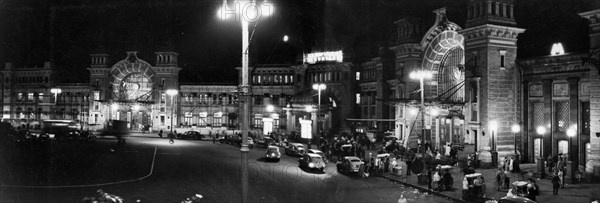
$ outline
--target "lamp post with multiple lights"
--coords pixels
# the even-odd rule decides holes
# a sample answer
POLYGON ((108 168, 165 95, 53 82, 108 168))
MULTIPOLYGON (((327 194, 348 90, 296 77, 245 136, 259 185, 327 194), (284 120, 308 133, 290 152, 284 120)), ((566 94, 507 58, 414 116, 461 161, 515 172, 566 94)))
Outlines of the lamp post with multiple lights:
POLYGON ((248 160, 247 155, 249 151, 248 144, 249 118, 250 98, 249 69, 248 65, 249 59, 249 34, 248 27, 250 21, 254 22, 258 22, 262 16, 270 16, 273 12, 273 6, 265 2, 259 5, 258 6, 254 0, 235 0, 234 3, 235 4, 234 9, 229 9, 226 0, 224 0, 222 5, 219 9, 217 13, 222 20, 224 20, 230 15, 234 15, 236 20, 240 21, 242 32, 242 58, 241 62, 242 66, 242 74, 240 88, 241 88, 242 110, 242 141, 240 150, 241 152, 241 180, 242 188, 241 195, 242 203, 247 202, 248 190, 248 160))
POLYGON ((178 94, 178 90, 174 89, 170 89, 166 91, 166 94, 171 96, 171 111, 170 128, 171 134, 173 131, 173 124, 174 116, 173 118, 174 112, 174 96, 178 94))
MULTIPOLYGON (((421 143, 421 147, 419 148, 423 148, 424 145, 425 147, 425 111, 424 90, 424 80, 427 79, 431 79, 433 74, 429 71, 423 70, 418 70, 410 73, 409 77, 415 80, 419 80, 420 84, 420 92, 421 102, 420 111, 422 115, 421 124, 422 122, 421 130, 422 128, 421 143)), ((424 158, 426 149, 422 149, 422 154, 424 158)))
POLYGON ((324 130, 324 123, 322 123, 320 127, 321 131, 319 131, 319 119, 320 115, 321 99, 321 91, 326 89, 326 84, 320 83, 316 83, 318 84, 313 84, 312 88, 318 91, 318 104, 317 108, 316 125, 317 138, 316 141, 317 146, 319 146, 319 144, 321 136, 320 132, 324 130))

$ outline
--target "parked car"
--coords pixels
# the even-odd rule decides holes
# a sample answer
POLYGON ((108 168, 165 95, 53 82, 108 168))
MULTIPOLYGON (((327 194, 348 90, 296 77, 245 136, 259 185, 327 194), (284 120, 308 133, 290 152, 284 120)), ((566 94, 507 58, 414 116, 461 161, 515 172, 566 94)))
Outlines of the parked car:
POLYGON ((315 149, 308 149, 306 152, 308 153, 317 154, 323 158, 323 160, 327 162, 326 159, 325 155, 322 151, 315 149))
POLYGON ((203 138, 204 136, 199 133, 200 132, 194 131, 187 131, 182 134, 177 134, 177 139, 188 139, 199 140, 203 138))
POLYGON ((326 165, 323 160, 321 156, 317 154, 309 153, 305 153, 299 160, 299 167, 302 168, 306 169, 310 169, 314 170, 314 169, 318 170, 323 171, 326 165))
POLYGON ((286 155, 295 156, 300 156, 304 155, 306 151, 303 144, 299 143, 289 143, 287 147, 285 149, 285 153, 286 155))
POLYGON ((260 138, 256 141, 256 145, 260 147, 267 148, 269 147, 267 146, 273 146, 277 145, 276 141, 273 139, 269 137, 263 137, 265 138, 260 138))
POLYGON ((274 146, 268 146, 266 151, 265 158, 266 160, 270 160, 277 161, 277 163, 280 159, 281 155, 279 148, 280 147, 274 146))
POLYGON ((337 171, 341 173, 357 173, 359 170, 360 165, 364 163, 357 157, 353 156, 344 156, 342 160, 337 162, 336 167, 337 167, 337 171))

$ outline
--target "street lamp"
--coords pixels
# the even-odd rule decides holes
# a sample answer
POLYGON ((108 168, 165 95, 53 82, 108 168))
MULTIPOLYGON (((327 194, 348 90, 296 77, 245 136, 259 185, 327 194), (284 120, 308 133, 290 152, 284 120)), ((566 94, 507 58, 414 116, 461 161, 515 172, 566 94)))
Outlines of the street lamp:
MULTIPOLYGON (((320 115, 321 97, 321 91, 326 89, 326 84, 320 83, 316 83, 318 84, 313 84, 313 89, 318 91, 318 98, 317 115, 316 122, 317 134, 318 138, 320 138, 321 137, 319 129, 319 119, 320 115)), ((317 139, 316 138, 316 143, 318 147, 319 145, 320 139, 317 139)), ((321 126, 321 131, 325 130, 324 129, 324 122, 321 126)))
MULTIPOLYGON (((422 120, 421 118, 422 123, 421 130, 422 128, 421 142, 421 146, 425 146, 425 117, 424 112, 425 112, 424 91, 424 79, 430 79, 433 77, 431 72, 430 71, 422 70, 416 70, 418 71, 414 71, 409 74, 409 77, 414 80, 419 80, 420 84, 420 88, 421 104, 420 110, 422 113, 422 120)), ((423 158, 425 157, 425 153, 426 149, 423 149, 422 154, 423 158)))
POLYGON ((274 10, 273 5, 265 1, 260 5, 256 5, 255 0, 238 0, 234 1, 235 9, 229 9, 226 0, 223 0, 223 3, 218 12, 219 17, 223 20, 227 18, 228 14, 233 14, 236 18, 236 20, 241 20, 242 38, 242 58, 241 62, 242 66, 242 82, 240 86, 242 95, 242 139, 240 151, 241 151, 241 180, 242 188, 241 195, 242 203, 247 202, 248 190, 248 160, 247 155, 249 151, 248 144, 249 118, 250 100, 249 68, 248 66, 249 58, 249 33, 248 31, 249 21, 258 22, 262 16, 270 16, 274 10))
POLYGON ((517 146, 518 146, 517 142, 517 138, 516 134, 520 132, 521 128, 520 130, 520 126, 521 125, 515 124, 511 127, 511 131, 513 132, 514 144, 514 152, 516 156, 518 152, 517 151, 517 146))
POLYGON ((168 89, 166 92, 166 94, 171 96, 171 120, 170 124, 171 134, 173 131, 173 124, 174 116, 173 118, 174 106, 174 96, 178 94, 178 90, 174 89, 168 89))
POLYGON ((57 102, 57 95, 63 92, 62 91, 60 88, 53 88, 49 91, 51 91, 52 94, 53 92, 55 99, 55 105, 57 102))
POLYGON ((498 125, 496 121, 491 121, 490 120, 489 127, 491 131, 491 148, 492 162, 492 166, 497 167, 498 165, 498 152, 496 151, 495 134, 497 130, 498 125))
POLYGON ((577 132, 577 127, 578 126, 574 125, 568 129, 566 133, 569 138, 568 156, 570 161, 570 165, 569 172, 570 170, 571 183, 575 183, 576 178, 576 174, 575 171, 577 170, 578 166, 578 162, 577 158, 571 158, 576 156, 574 155, 579 152, 572 149, 573 145, 572 142, 572 138, 576 136, 577 132))
POLYGON ((538 162, 538 167, 541 174, 541 177, 544 178, 546 177, 544 162, 545 161, 544 152, 545 152, 544 145, 544 135, 546 132, 546 128, 542 126, 538 126, 536 129, 537 134, 540 135, 541 139, 540 146, 540 159, 538 162))

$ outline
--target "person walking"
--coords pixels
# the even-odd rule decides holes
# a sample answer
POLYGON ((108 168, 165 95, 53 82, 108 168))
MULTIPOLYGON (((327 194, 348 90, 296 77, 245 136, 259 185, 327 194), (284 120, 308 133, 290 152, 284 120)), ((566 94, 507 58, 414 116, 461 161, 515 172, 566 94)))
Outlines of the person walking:
POLYGON ((439 175, 439 171, 436 171, 433 176, 433 188, 434 190, 438 190, 441 191, 440 180, 441 182, 441 176, 439 175))
POLYGON ((164 130, 160 129, 158 134, 161 139, 163 136, 162 137, 163 131, 164 130))
POLYGON ((560 188, 564 188, 564 173, 563 169, 559 169, 557 175, 559 179, 560 183, 560 188))
POLYGON ((503 168, 498 168, 497 173, 496 171, 497 191, 501 191, 500 190, 504 182, 504 173, 502 169, 503 168))
POLYGON ((212 135, 213 144, 216 144, 216 139, 218 135, 218 133, 216 134, 213 136, 212 135))
POLYGON ((558 191, 560 187, 561 183, 561 181, 559 175, 560 174, 555 173, 553 177, 552 178, 553 191, 553 195, 558 195, 558 191))

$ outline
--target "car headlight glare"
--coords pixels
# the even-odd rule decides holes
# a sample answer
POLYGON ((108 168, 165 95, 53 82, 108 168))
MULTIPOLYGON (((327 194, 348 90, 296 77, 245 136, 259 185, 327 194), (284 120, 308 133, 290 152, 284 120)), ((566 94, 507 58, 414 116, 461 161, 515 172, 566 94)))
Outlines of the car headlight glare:
POLYGON ((271 153, 271 156, 275 156, 275 153, 271 153))
POLYGON ((316 167, 315 166, 315 164, 313 163, 309 163, 309 167, 312 168, 316 167))

